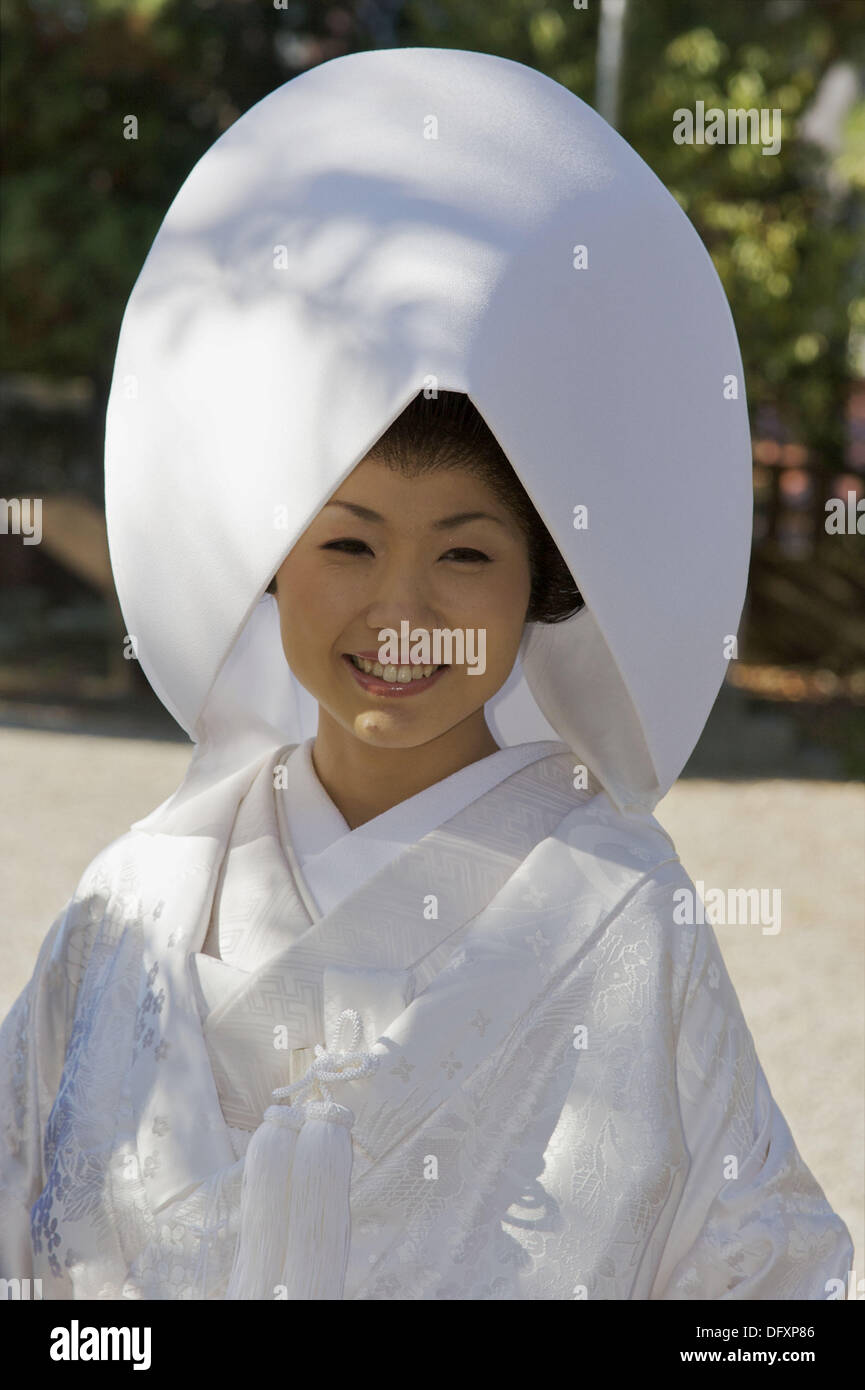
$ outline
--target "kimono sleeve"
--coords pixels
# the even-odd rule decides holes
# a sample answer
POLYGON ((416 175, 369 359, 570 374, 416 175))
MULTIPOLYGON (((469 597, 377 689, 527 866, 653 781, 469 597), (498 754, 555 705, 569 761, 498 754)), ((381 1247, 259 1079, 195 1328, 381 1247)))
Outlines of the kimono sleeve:
POLYGON ((27 1278, 32 1276, 32 1250, 30 1236, 30 1208, 44 1186, 43 1149, 46 1123, 60 1084, 81 971, 83 935, 79 913, 83 905, 73 900, 56 919, 42 944, 31 979, 24 988, 0 1028, 0 1278, 27 1278))
POLYGON ((853 1258, 851 1236, 799 1154, 787 1123, 773 1098, 711 925, 684 928, 697 934, 679 1030, 676 1063, 680 1113, 691 1165, 650 1296, 662 1300, 812 1300, 842 1297, 853 1258))

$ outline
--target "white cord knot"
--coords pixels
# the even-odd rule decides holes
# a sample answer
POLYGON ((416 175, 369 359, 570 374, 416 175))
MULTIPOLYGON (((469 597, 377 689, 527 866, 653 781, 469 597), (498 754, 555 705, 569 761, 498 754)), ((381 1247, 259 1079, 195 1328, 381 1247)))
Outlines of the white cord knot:
POLYGON ((304 1077, 288 1086, 275 1089, 272 1093, 273 1098, 279 1100, 295 1096, 300 1102, 306 1097, 308 1105, 316 1103, 315 1097, 323 1104, 320 1110, 316 1104, 316 1117, 334 1119, 341 1123, 347 1123, 341 1113, 346 1109, 335 1102, 327 1083, 360 1079, 374 1072, 379 1064, 379 1055, 358 1048, 362 1033, 362 1023, 357 1011, 349 1008, 342 1011, 337 1021, 335 1042, 339 1042, 344 1024, 348 1019, 353 1027, 348 1049, 326 1049, 319 1044, 315 1044, 315 1057, 304 1077))
POLYGON ((271 1092, 276 1103, 266 1110, 264 1120, 255 1132, 245 1155, 241 1200, 240 1234, 226 1297, 242 1299, 272 1299, 274 1287, 283 1286, 287 1300, 342 1300, 351 1236, 350 1188, 353 1156, 351 1132, 355 1117, 351 1109, 334 1101, 328 1083, 362 1078, 378 1068, 380 1057, 360 1047, 363 1029, 357 1010, 344 1009, 337 1020, 333 1049, 315 1045, 314 1059, 301 1079, 271 1092), (353 1024, 347 1047, 339 1047, 345 1022, 353 1024), (292 1098, 290 1105, 277 1103, 292 1098))

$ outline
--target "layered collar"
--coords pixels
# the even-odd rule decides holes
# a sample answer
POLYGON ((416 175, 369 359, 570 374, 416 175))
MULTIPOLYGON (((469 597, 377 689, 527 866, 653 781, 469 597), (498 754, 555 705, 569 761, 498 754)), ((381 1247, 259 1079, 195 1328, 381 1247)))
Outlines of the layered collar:
POLYGON ((312 921, 286 860, 279 906, 291 943, 238 983, 238 988, 201 1025, 192 961, 206 934, 222 859, 243 814, 262 815, 273 802, 272 768, 280 749, 247 770, 209 807, 210 835, 151 835, 147 881, 163 905, 145 924, 143 1004, 159 990, 159 1036, 136 1054, 132 1077, 140 1156, 152 1206, 157 1209, 189 1191, 217 1168, 236 1162, 226 1124, 257 1125, 274 1087, 289 1082, 288 1054, 312 1044, 336 1045, 335 1027, 343 1008, 355 1008, 363 1021, 364 1042, 383 1059, 376 1075, 356 1085, 337 1083, 333 1094, 355 1112, 356 1179, 495 1045, 637 878, 673 854, 670 842, 650 816, 621 828, 606 795, 574 791, 570 753, 550 755, 514 773, 414 844, 319 921, 312 921), (575 850, 571 828, 578 828, 586 851, 575 850))

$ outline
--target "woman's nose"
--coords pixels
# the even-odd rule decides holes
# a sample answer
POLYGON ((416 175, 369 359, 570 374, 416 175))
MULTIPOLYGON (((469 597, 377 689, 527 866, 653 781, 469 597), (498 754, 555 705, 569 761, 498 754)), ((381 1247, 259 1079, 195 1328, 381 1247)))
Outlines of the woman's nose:
POLYGON ((387 627, 399 630, 401 621, 408 621, 411 628, 431 628, 443 625, 435 609, 429 589, 429 577, 416 568, 392 566, 382 570, 381 576, 377 579, 373 597, 368 604, 366 617, 370 627, 376 630, 387 627))

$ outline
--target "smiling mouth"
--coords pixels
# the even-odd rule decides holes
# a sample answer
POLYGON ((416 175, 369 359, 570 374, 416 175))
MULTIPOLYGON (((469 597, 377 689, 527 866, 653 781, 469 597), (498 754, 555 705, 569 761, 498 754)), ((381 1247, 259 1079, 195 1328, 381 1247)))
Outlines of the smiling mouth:
POLYGON ((436 665, 421 665, 401 666, 381 663, 360 657, 353 653, 344 653, 345 658, 361 673, 383 680, 390 684, 399 685, 407 685, 414 681, 420 681, 428 679, 437 672, 446 669, 446 664, 436 665))

